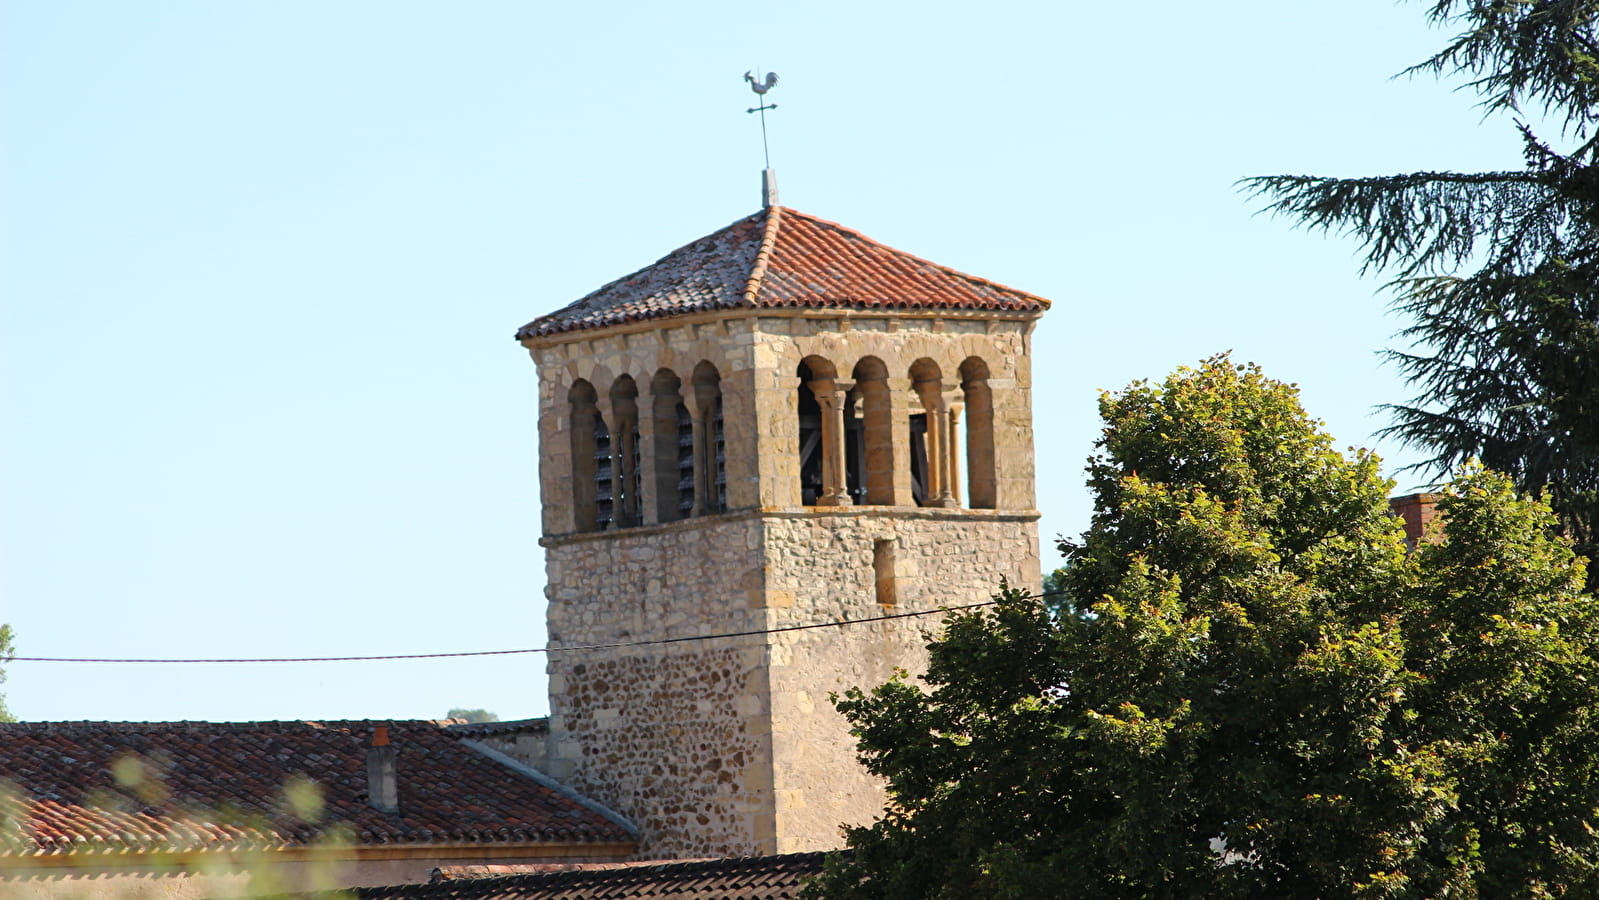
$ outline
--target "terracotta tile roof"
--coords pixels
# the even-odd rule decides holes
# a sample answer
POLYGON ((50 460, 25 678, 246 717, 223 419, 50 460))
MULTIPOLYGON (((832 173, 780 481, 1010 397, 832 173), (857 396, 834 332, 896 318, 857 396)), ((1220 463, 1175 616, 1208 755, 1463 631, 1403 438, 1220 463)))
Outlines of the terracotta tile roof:
POLYGON ((824 308, 916 310, 949 309, 1042 312, 1050 306, 1045 299, 948 268, 886 246, 848 228, 783 207, 772 206, 675 251, 650 266, 612 282, 560 310, 532 321, 517 332, 519 339, 710 310, 741 308, 824 308))
POLYGON ((669 863, 702 862, 712 862, 717 858, 698 858, 694 859, 658 860, 632 860, 605 862, 569 862, 457 865, 440 866, 432 869, 430 878, 433 883, 465 879, 477 879, 493 876, 540 874, 574 871, 608 870, 646 866, 658 866, 669 863))
POLYGON ((310 842, 334 822, 350 827, 357 844, 624 842, 634 840, 626 829, 596 812, 463 744, 444 723, 429 721, 304 721, 239 723, 0 723, 0 821, 16 824, 0 830, 0 857, 96 850, 268 849, 310 842), (367 805, 366 755, 375 726, 387 726, 396 751, 400 812, 388 815, 367 805), (307 779, 323 793, 323 825, 305 823, 292 813, 283 786, 307 779))
POLYGON ((805 882, 821 872, 825 856, 822 852, 755 857, 671 862, 652 862, 573 869, 552 872, 438 880, 433 883, 356 889, 359 900, 650 900, 655 897, 676 900, 789 900, 798 896, 805 882))
POLYGON ((528 734, 547 734, 549 729, 549 721, 547 717, 526 719, 473 723, 460 719, 443 720, 450 733, 460 737, 473 738, 528 734))

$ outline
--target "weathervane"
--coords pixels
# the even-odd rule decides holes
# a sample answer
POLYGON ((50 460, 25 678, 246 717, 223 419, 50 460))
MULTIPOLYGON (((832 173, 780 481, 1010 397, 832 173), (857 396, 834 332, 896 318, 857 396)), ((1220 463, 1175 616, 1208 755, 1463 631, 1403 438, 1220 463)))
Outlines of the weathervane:
POLYGON ((770 162, 764 113, 769 109, 775 110, 778 106, 774 103, 766 104, 764 95, 778 83, 778 75, 774 72, 768 72, 763 80, 757 80, 752 70, 745 73, 743 77, 749 84, 753 92, 758 95, 760 102, 759 106, 746 110, 749 114, 760 113, 763 144, 763 152, 766 168, 770 170, 770 162))

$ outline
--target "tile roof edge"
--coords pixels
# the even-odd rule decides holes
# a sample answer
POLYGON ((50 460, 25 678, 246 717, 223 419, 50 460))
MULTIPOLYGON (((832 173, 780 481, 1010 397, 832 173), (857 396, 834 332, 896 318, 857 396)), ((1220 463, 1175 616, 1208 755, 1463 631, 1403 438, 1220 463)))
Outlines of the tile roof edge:
POLYGON ((368 728, 377 726, 404 727, 420 727, 431 726, 442 731, 448 728, 452 720, 375 718, 371 719, 297 719, 219 722, 196 720, 148 721, 70 720, 48 721, 24 721, 0 723, 0 731, 104 731, 108 730, 162 732, 201 731, 206 730, 254 731, 279 731, 309 728, 368 728))
POLYGON ((424 884, 358 889, 358 896, 405 897, 404 888, 417 888, 416 896, 459 897, 463 896, 512 897, 518 889, 549 888, 568 888, 588 883, 603 883, 613 880, 625 885, 651 878, 693 876, 708 877, 732 877, 753 872, 771 875, 812 869, 819 875, 828 857, 834 855, 853 856, 851 848, 827 851, 809 851, 781 854, 683 859, 652 859, 628 861, 618 864, 582 865, 538 871, 475 874, 464 877, 442 877, 424 884))
POLYGON ((582 794, 533 767, 517 760, 476 740, 461 738, 461 744, 553 791, 602 817, 620 827, 630 836, 636 840, 640 834, 638 827, 622 815, 582 794))
POLYGON ((641 860, 622 860, 598 862, 550 862, 536 863, 440 865, 433 868, 430 873, 430 884, 519 875, 541 875, 570 872, 596 872, 638 868, 659 865, 665 862, 709 862, 720 858, 705 857, 674 860, 647 859, 641 860))
POLYGON ((957 278, 981 284, 1005 292, 1027 298, 1042 305, 1044 312, 1052 308, 1052 301, 1044 297, 986 278, 968 273, 936 262, 875 239, 857 230, 834 221, 791 209, 785 209, 788 213, 821 226, 833 229, 872 245, 885 248, 957 278))
POLYGON ((548 731, 549 727, 549 716, 512 720, 474 723, 461 720, 447 720, 443 727, 446 732, 458 736, 488 736, 548 731))
POLYGON ((91 863, 106 859, 126 860, 137 857, 166 857, 255 852, 293 854, 327 852, 331 849, 355 857, 375 851, 383 853, 436 853, 442 850, 479 850, 490 845, 500 852, 507 848, 526 848, 546 850, 552 846, 587 850, 594 847, 608 845, 636 850, 636 840, 529 837, 487 841, 447 835, 441 838, 434 837, 364 843, 358 841, 329 848, 312 841, 290 840, 233 840, 177 846, 149 841, 111 843, 86 841, 17 848, 0 848, 0 870, 6 865, 57 865, 74 860, 91 863))
POLYGON ((66 860, 86 860, 91 863, 104 859, 126 860, 132 857, 150 857, 202 854, 274 853, 306 849, 310 843, 287 840, 251 840, 243 838, 212 842, 199 841, 180 846, 160 843, 158 838, 134 840, 101 840, 57 841, 49 844, 0 848, 0 857, 7 865, 32 863, 37 865, 66 860))
POLYGON ((757 299, 773 253, 782 222, 782 214, 785 208, 780 206, 766 208, 761 242, 759 247, 742 295, 743 305, 753 307, 759 305, 757 299))

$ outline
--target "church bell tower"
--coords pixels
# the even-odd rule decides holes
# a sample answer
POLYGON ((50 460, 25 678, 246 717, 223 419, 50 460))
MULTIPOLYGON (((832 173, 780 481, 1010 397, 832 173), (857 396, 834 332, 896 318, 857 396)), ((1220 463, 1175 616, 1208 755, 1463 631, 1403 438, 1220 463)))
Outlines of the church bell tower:
POLYGON ((877 685, 899 668, 919 673, 937 615, 830 624, 985 601, 1001 580, 1036 591, 1040 576, 1030 405, 1030 334, 1049 301, 894 250, 832 222, 771 204, 521 328, 517 336, 538 365, 542 540, 546 550, 551 714, 547 772, 637 823, 644 857, 727 856, 837 848, 842 824, 867 824, 882 810, 882 787, 859 767, 846 723, 827 700, 829 692, 877 685))

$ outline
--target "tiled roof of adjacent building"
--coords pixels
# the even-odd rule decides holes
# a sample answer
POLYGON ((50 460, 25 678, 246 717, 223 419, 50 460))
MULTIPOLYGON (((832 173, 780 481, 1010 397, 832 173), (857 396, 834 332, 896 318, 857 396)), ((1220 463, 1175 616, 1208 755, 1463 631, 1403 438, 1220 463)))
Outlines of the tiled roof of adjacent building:
POLYGON ((825 853, 797 854, 659 863, 635 863, 575 868, 562 871, 472 878, 441 879, 432 883, 356 889, 359 900, 651 900, 664 897, 673 900, 787 900, 798 897, 805 882, 822 872, 825 853))
POLYGON ((886 246, 843 226, 783 207, 769 207, 679 249, 646 268, 612 282, 560 310, 537 319, 517 331, 520 339, 703 311, 740 308, 834 308, 880 310, 924 310, 943 309, 1042 312, 1050 306, 1045 299, 948 268, 886 246))
POLYGON ((583 804, 473 749, 450 731, 448 722, 416 720, 222 723, 0 723, 0 820, 16 825, 0 832, 0 856, 66 853, 91 850, 134 851, 273 848, 311 843, 331 825, 346 827, 358 845, 398 845, 436 843, 631 842, 629 830, 583 804), (374 728, 385 725, 396 753, 400 812, 382 813, 368 804, 366 758, 374 728), (321 795, 321 816, 299 817, 285 787, 298 784, 300 797, 321 795))
POLYGON ((501 721, 469 722, 461 719, 447 720, 447 728, 450 733, 459 737, 473 738, 484 737, 496 737, 521 734, 547 734, 549 729, 549 721, 547 717, 501 721))

